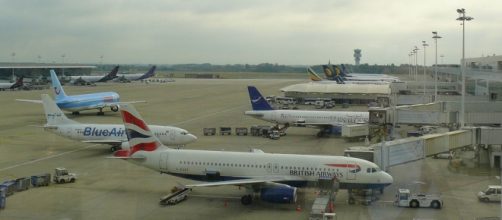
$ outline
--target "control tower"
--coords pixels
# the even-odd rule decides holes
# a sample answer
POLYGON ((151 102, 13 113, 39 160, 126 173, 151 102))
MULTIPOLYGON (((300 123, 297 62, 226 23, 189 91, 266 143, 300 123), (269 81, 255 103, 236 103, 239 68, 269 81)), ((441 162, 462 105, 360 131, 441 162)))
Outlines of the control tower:
POLYGON ((354 49, 354 51, 355 65, 357 66, 359 65, 361 56, 362 56, 361 51, 361 49, 354 49))

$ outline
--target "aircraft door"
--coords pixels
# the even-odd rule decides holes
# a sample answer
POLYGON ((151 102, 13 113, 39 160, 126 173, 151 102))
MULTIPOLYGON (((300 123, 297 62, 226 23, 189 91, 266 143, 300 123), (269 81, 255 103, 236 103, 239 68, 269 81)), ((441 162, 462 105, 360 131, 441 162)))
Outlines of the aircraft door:
POLYGON ((360 167, 356 164, 347 163, 347 179, 350 180, 356 180, 357 173, 360 171, 360 167))
POLYGON ((166 152, 160 154, 159 167, 161 171, 167 171, 168 167, 168 153, 166 152))
POLYGON ((173 131, 169 133, 169 131, 166 131, 166 133, 168 133, 170 141, 171 142, 175 142, 175 135, 176 135, 174 131, 173 131))

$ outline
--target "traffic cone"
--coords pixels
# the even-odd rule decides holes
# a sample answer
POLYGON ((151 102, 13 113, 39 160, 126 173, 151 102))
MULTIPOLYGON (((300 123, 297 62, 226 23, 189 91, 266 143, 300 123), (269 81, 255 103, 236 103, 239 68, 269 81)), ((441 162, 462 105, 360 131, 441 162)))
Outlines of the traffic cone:
POLYGON ((296 210, 297 212, 301 212, 302 210, 300 205, 297 205, 296 210))

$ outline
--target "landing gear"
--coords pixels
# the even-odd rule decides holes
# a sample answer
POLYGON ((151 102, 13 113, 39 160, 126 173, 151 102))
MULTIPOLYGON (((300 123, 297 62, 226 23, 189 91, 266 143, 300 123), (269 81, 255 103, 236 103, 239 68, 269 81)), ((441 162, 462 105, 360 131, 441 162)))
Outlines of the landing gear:
POLYGON ((72 115, 77 115, 81 114, 77 111, 73 112, 72 111, 72 115))
POLYGON ((101 108, 99 108, 99 113, 98 111, 97 115, 104 115, 103 109, 101 108))
POLYGON ((241 203, 244 205, 250 205, 252 202, 252 196, 250 195, 245 195, 241 197, 241 203))
POLYGON ((317 133, 317 137, 319 137, 320 138, 325 136, 327 134, 322 130, 317 133))
POLYGON ((348 203, 351 205, 355 204, 355 199, 352 189, 348 189, 349 198, 348 199, 348 203))
POLYGON ((122 148, 118 146, 113 146, 110 148, 111 152, 114 152, 122 148))
POLYGON ((114 105, 110 107, 111 111, 116 112, 118 111, 119 107, 116 105, 114 105))

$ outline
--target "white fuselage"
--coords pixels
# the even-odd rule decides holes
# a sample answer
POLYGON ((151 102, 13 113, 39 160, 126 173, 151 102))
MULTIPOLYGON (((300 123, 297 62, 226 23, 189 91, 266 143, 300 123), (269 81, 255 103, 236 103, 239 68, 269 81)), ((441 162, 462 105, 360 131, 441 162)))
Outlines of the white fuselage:
POLYGON ((81 79, 87 82, 96 82, 103 78, 105 75, 101 76, 70 76, 70 81, 73 82, 79 79, 81 79))
POLYGON ((255 117, 262 120, 279 124, 300 125, 304 124, 308 125, 311 124, 328 125, 339 126, 345 124, 367 123, 369 120, 369 112, 359 112, 337 111, 318 111, 296 110, 253 110, 251 111, 246 111, 245 114, 255 117))
POLYGON ((4 90, 6 89, 10 89, 15 83, 15 82, 13 83, 0 83, 0 89, 4 90))
POLYGON ((391 184, 393 180, 391 176, 385 172, 380 170, 376 164, 368 161, 356 158, 337 156, 304 155, 286 154, 275 154, 259 152, 234 152, 172 149, 162 146, 161 149, 152 152, 144 151, 138 151, 133 156, 144 157, 144 160, 131 160, 138 164, 161 172, 190 179, 203 180, 207 172, 218 172, 221 180, 254 178, 270 176, 274 176, 291 177, 286 179, 291 179, 288 184, 301 186, 308 182, 318 181, 320 177, 327 178, 331 178, 336 177, 340 182, 342 188, 382 188, 391 184))
MULTIPOLYGON (((127 137, 125 131, 124 125, 114 124, 63 124, 61 125, 52 125, 46 126, 46 129, 61 136, 71 139, 81 141, 85 141, 114 140, 123 142, 127 142, 127 137)), ((184 145, 195 141, 197 138, 183 129, 175 127, 167 126, 150 125, 152 132, 159 140, 162 143, 169 146, 184 145)))

